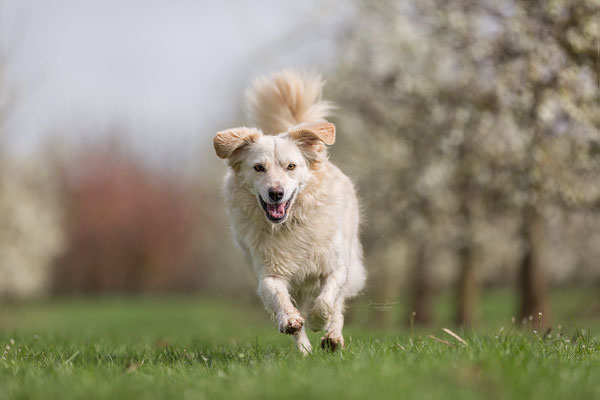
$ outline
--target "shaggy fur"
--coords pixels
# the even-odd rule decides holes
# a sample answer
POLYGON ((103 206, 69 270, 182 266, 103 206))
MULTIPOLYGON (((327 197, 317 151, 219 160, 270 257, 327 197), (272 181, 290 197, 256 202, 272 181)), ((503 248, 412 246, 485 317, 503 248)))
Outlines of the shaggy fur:
POLYGON ((289 70, 257 79, 246 94, 247 106, 251 118, 261 129, 241 127, 219 132, 213 141, 217 155, 226 160, 230 168, 225 179, 225 198, 235 238, 258 279, 258 292, 267 310, 275 316, 280 331, 293 336, 299 349, 306 353, 312 348, 305 331, 305 317, 309 329, 326 331, 320 345, 334 349, 345 345, 342 334, 344 301, 358 294, 364 285, 365 277, 359 233, 359 208, 353 184, 327 157, 327 147, 335 142, 335 126, 324 120, 332 105, 321 100, 323 81, 317 75, 305 75, 289 70), (262 132, 277 133, 277 135, 266 135, 262 132))

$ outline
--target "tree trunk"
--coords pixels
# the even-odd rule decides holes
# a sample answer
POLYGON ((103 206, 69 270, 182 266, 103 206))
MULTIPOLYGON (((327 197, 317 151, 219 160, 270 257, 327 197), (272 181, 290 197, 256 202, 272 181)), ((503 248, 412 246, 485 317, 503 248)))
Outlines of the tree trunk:
POLYGON ((473 257, 472 244, 469 242, 463 244, 459 252, 461 267, 460 273, 457 285, 457 309, 456 320, 457 324, 467 327, 472 327, 476 320, 477 316, 477 307, 479 296, 479 284, 473 257))
POLYGON ((465 169, 459 179, 461 183, 460 188, 460 196, 461 200, 459 213, 461 226, 461 230, 460 241, 458 245, 458 253, 460 265, 460 270, 457 285, 457 306, 455 319, 457 324, 467 327, 472 327, 476 319, 476 313, 479 296, 479 285, 474 257, 474 244, 472 228, 472 209, 474 206, 475 198, 473 194, 470 176, 471 176, 467 161, 467 142, 461 146, 460 156, 465 164, 465 169))
POLYGON ((523 212, 522 228, 521 231, 525 247, 525 251, 520 268, 520 290, 521 290, 519 314, 521 318, 527 318, 531 315, 536 322, 539 317, 539 312, 543 313, 543 325, 548 325, 550 320, 550 312, 547 294, 547 287, 544 262, 543 257, 544 251, 543 247, 544 243, 545 226, 545 222, 539 210, 535 206, 531 205, 525 208, 523 212))
POLYGON ((473 213, 475 209, 477 200, 477 191, 473 181, 476 171, 474 156, 477 152, 476 147, 473 143, 473 133, 481 120, 476 112, 471 112, 465 128, 464 138, 458 150, 456 177, 459 187, 459 197, 460 201, 459 214, 461 231, 458 246, 458 254, 460 271, 456 289, 456 311, 455 320, 457 324, 467 327, 472 327, 475 322, 479 297, 479 284, 474 256, 473 213))
POLYGON ((419 243, 414 266, 413 285, 413 298, 411 314, 415 312, 414 319, 415 324, 426 324, 430 323, 432 319, 431 314, 432 286, 429 271, 427 252, 427 246, 425 242, 419 243))

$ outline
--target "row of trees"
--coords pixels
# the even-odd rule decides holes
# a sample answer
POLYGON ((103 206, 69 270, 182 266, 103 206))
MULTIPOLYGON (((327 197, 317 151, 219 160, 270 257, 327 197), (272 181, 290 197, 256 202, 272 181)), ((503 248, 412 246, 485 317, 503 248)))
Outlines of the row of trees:
POLYGON ((50 294, 178 292, 202 289, 210 293, 217 293, 224 287, 231 291, 243 290, 248 286, 243 279, 231 279, 231 275, 239 275, 241 262, 230 249, 223 251, 230 238, 226 218, 221 212, 220 182, 223 171, 213 171, 203 160, 195 168, 175 160, 170 169, 153 165, 131 149, 126 142, 129 132, 123 129, 112 129, 101 139, 85 143, 74 140, 68 143, 52 137, 44 148, 28 157, 18 157, 6 151, 5 123, 13 102, 0 68, 0 299, 25 299, 50 294))
POLYGON ((73 146, 66 151, 48 150, 36 156, 36 162, 17 161, 8 155, 0 158, 0 291, 0 298, 19 299, 49 294, 130 293, 188 292, 202 290, 213 294, 227 286, 227 280, 242 267, 229 248, 227 253, 222 252, 229 241, 229 231, 220 204, 219 179, 160 168, 147 162, 128 148, 120 138, 73 146))
POLYGON ((554 229, 577 231, 579 236, 567 238, 566 249, 580 267, 598 266, 591 249, 581 253, 581 243, 598 242, 600 199, 600 109, 598 103, 598 50, 597 8, 592 1, 517 1, 428 0, 399 2, 391 1, 361 2, 356 18, 348 24, 338 68, 333 75, 334 95, 340 107, 337 121, 340 133, 339 161, 356 176, 366 203, 365 245, 370 263, 381 266, 373 275, 384 288, 380 296, 391 299, 398 288, 397 270, 403 261, 413 265, 411 283, 417 323, 430 320, 429 303, 436 263, 456 269, 456 321, 470 326, 475 320, 481 268, 494 264, 513 265, 518 269, 521 298, 518 315, 550 314, 546 290, 546 271, 553 243, 548 221, 562 219, 554 229))
MULTIPOLYGON (((219 188, 221 171, 208 173, 204 161, 194 168, 175 160, 168 169, 148 162, 127 144, 128 131, 119 126, 109 130, 97 140, 85 143, 72 134, 67 136, 75 139, 65 141, 56 136, 46 141, 46 145, 30 156, 17 156, 7 151, 6 122, 18 97, 18 88, 8 87, 3 68, 5 58, 3 52, 0 56, 0 300, 34 298, 51 294, 175 292, 203 289, 211 293, 219 292, 230 275, 228 265, 240 266, 232 252, 221 254, 221 243, 228 242, 229 234, 224 215, 217 212, 221 201, 219 188)), ((245 285, 228 285, 234 290, 245 285)))

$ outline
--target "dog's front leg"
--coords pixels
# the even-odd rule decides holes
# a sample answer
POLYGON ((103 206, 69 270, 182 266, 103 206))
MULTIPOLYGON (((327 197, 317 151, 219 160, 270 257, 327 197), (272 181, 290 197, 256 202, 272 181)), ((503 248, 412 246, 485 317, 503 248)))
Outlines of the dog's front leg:
POLYGON ((299 312, 293 304, 288 290, 287 283, 284 279, 273 276, 265 276, 259 282, 258 292, 265 306, 269 311, 274 313, 278 321, 279 331, 286 334, 295 335, 299 333, 304 325, 304 321, 299 312))

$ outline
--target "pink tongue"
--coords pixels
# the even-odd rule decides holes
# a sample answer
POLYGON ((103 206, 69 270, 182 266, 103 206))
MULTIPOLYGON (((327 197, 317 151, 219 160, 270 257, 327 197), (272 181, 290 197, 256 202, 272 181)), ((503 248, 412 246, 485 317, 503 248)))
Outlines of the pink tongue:
POLYGON ((273 204, 271 204, 267 203, 267 209, 270 216, 274 218, 281 218, 284 216, 285 212, 285 203, 273 204))

